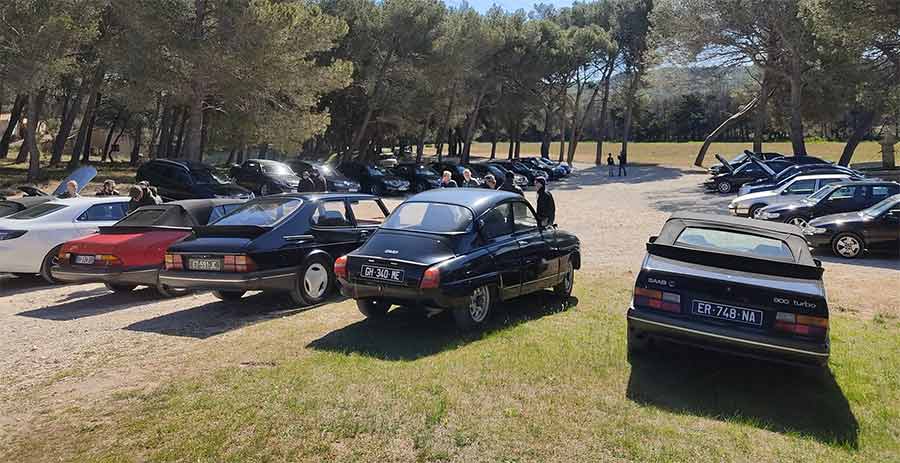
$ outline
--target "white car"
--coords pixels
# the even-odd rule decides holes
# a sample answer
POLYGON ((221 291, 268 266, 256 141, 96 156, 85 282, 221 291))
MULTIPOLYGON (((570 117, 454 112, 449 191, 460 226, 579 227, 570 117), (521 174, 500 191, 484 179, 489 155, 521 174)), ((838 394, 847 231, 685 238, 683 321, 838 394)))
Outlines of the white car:
POLYGON ((58 199, 34 206, 4 218, 0 219, 0 273, 27 274, 39 274, 50 283, 56 283, 50 273, 50 269, 55 262, 60 246, 67 241, 97 232, 99 227, 112 225, 127 215, 129 197, 81 197, 66 199, 58 199))
POLYGON ((787 204, 809 196, 829 184, 849 180, 850 176, 846 174, 821 174, 819 175, 804 175, 798 176, 775 189, 742 195, 732 200, 729 206, 729 210, 732 215, 744 217, 754 217, 756 212, 766 206, 787 204))

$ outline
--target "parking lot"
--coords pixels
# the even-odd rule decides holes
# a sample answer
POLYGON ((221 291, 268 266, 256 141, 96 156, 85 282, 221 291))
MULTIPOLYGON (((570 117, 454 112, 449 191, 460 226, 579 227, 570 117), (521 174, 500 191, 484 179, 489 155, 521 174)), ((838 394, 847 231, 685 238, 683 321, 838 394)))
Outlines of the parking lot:
MULTIPOLYGON (((103 285, 49 286, 37 278, 1 277, 0 282, 0 379, 0 439, 23 433, 45 412, 95 403, 131 387, 149 388, 182 371, 215 370, 220 364, 204 362, 216 351, 233 349, 251 329, 258 335, 270 320, 303 317, 289 328, 298 330, 296 349, 362 319, 351 302, 341 301, 310 309, 289 306, 282 297, 256 295, 236 303, 224 303, 205 293, 161 301, 152 290, 141 289, 129 294, 111 294, 103 285)), ((601 282, 611 279, 632 281, 643 257, 647 237, 657 233, 665 219, 676 210, 725 214, 730 197, 705 194, 699 186, 706 174, 672 167, 634 165, 626 177, 607 178, 606 168, 581 165, 576 175, 550 186, 557 203, 558 225, 577 234, 582 241, 583 267, 577 280, 601 282)), ((825 279, 832 310, 855 318, 896 320, 900 315, 900 261, 894 256, 870 256, 854 261, 841 261, 829 255, 818 254, 826 267, 825 279)), ((234 362, 252 369, 255 355, 235 354, 234 362)), ((281 346, 271 345, 266 347, 276 352, 281 346)), ((395 206, 400 200, 390 199, 389 204, 395 206)), ((533 203, 534 192, 526 193, 533 203)))

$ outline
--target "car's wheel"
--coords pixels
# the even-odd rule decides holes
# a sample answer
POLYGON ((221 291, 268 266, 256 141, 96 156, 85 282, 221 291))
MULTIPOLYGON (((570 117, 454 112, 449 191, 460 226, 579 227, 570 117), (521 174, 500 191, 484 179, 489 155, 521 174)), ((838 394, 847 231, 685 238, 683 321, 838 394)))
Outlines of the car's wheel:
POLYGON ((173 288, 169 286, 160 283, 156 286, 156 290, 162 297, 169 298, 173 298, 182 296, 188 293, 190 290, 183 288, 173 288))
POLYGON ((861 238, 854 234, 850 233, 841 233, 834 238, 832 242, 832 251, 838 256, 849 259, 852 259, 860 256, 864 249, 864 244, 861 238))
POLYGON ((481 325, 488 319, 491 313, 493 305, 493 295, 490 286, 486 285, 474 289, 471 295, 467 306, 454 309, 453 314, 456 324, 460 329, 469 330, 481 325))
POLYGON ((413 192, 416 193, 420 193, 427 190, 426 186, 423 183, 417 182, 413 184, 413 192))
POLYGON ((333 292, 335 279, 330 269, 334 266, 324 256, 315 256, 308 259, 297 274, 297 278, 293 289, 289 292, 292 302, 299 305, 314 305, 323 302, 333 292))
POLYGON ((370 319, 380 319, 385 317, 391 305, 380 299, 358 299, 356 302, 359 311, 366 317, 370 319))
POLYGON ((716 189, 721 193, 726 194, 731 192, 733 188, 732 184, 730 182, 726 181, 719 181, 716 185, 716 189))
POLYGON ((117 283, 105 283, 105 286, 111 291, 118 293, 131 292, 138 286, 133 284, 117 283))
POLYGON ((56 284, 60 282, 51 275, 51 269, 53 266, 58 264, 58 255, 61 245, 54 248, 45 256, 40 269, 40 276, 46 281, 51 284, 56 284))
POLYGON ((376 196, 382 196, 384 192, 384 189, 382 185, 377 184, 373 184, 370 189, 372 194, 376 196))
POLYGON ((627 337, 627 351, 629 356, 646 352, 650 349, 652 341, 648 336, 630 328, 629 326, 627 337))
POLYGON ((213 295, 219 299, 226 302, 231 301, 236 301, 242 298, 246 291, 232 290, 217 290, 213 291, 213 295))
POLYGON ((749 217, 752 218, 756 218, 756 216, 760 209, 761 209, 767 205, 764 204, 758 204, 751 206, 748 212, 749 212, 749 217))
POLYGON ((792 216, 785 220, 785 223, 791 224, 796 226, 802 228, 806 227, 808 223, 807 219, 801 216, 792 216))
POLYGON ((271 192, 271 187, 266 183, 265 185, 264 183, 260 189, 260 195, 262 196, 266 196, 270 194, 271 192))
POLYGON ((566 272, 564 279, 558 284, 553 287, 554 293, 564 299, 568 299, 571 295, 574 285, 574 279, 575 273, 574 268, 570 263, 566 272))

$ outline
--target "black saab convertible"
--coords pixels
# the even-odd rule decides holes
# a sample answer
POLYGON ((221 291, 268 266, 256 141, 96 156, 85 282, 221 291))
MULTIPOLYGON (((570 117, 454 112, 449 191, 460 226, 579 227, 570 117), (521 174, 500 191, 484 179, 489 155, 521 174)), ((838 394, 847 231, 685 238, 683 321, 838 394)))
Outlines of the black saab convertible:
POLYGON ((361 313, 372 318, 384 316, 392 305, 412 306, 430 310, 451 310, 458 326, 464 329, 476 327, 487 320, 495 303, 552 287, 557 294, 568 297, 574 282, 574 271, 580 267, 580 243, 577 237, 550 224, 539 224, 529 203, 517 194, 485 189, 458 188, 434 190, 416 195, 399 206, 372 237, 359 249, 336 260, 334 270, 341 284, 341 293, 356 300, 361 313))
POLYGON ((258 198, 247 203, 229 215, 208 226, 195 227, 193 237, 168 248, 165 258, 165 270, 160 272, 160 283, 172 288, 209 289, 222 300, 237 300, 250 290, 286 292, 295 304, 310 305, 323 302, 335 288, 335 279, 332 270, 335 257, 343 255, 361 245, 384 220, 388 212, 381 200, 371 195, 331 193, 311 194, 289 193, 258 198))

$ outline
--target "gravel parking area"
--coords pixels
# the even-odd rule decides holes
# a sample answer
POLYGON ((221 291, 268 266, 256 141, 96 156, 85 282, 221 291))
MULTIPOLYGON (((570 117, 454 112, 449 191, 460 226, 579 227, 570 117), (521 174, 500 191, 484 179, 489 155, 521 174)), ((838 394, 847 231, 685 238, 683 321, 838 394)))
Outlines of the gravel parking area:
MULTIPOLYGON (((0 409, 10 411, 0 415, 0 439, 47 408, 77 406, 81 400, 98 399, 129 387, 146 386, 161 380, 158 369, 188 368, 178 362, 187 354, 216 349, 217 345, 239 342, 242 329, 270 318, 292 316, 302 309, 285 305, 284 298, 257 295, 238 303, 222 304, 208 293, 161 301, 152 290, 139 290, 131 294, 113 294, 100 285, 48 286, 36 278, 0 277, 0 409)), ((674 211, 725 213, 729 197, 706 194, 698 187, 705 175, 699 172, 660 166, 629 166, 629 176, 608 178, 605 167, 581 166, 576 175, 551 187, 557 202, 557 223, 581 237, 583 248, 583 270, 607 278, 632 278, 640 265, 647 237, 658 232, 665 219, 674 211)), ((868 257, 845 263, 827 255, 818 255, 826 264, 826 283, 832 307, 853 317, 900 317, 900 259, 893 256, 868 257)), ((312 310, 315 318, 325 318, 338 311, 312 310)), ((534 202, 533 191, 527 197, 534 202)), ((341 315, 353 312, 341 309, 341 315)), ((400 201, 390 200, 392 206, 400 201)))

